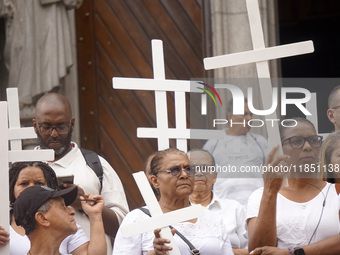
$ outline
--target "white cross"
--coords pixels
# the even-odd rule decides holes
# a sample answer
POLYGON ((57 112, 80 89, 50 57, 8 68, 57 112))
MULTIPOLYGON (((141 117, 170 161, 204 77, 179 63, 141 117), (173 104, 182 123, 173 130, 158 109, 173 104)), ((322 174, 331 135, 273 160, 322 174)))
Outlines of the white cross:
POLYGON ((137 137, 144 138, 157 138, 158 142, 158 150, 163 150, 169 148, 169 139, 176 139, 177 144, 177 148, 183 151, 187 152, 187 139, 219 139, 223 137, 223 132, 215 130, 187 129, 186 126, 186 103, 185 92, 203 92, 195 87, 202 87, 204 86, 193 81, 177 80, 169 80, 165 79, 164 59, 163 50, 163 45, 161 40, 152 40, 152 52, 154 79, 127 78, 113 77, 113 88, 118 89, 145 90, 155 90, 156 123, 157 128, 137 128, 137 137), (166 91, 173 91, 175 95, 175 108, 176 128, 168 128, 168 119, 166 95, 166 91), (192 86, 194 82, 196 86, 192 86))
POLYGON ((181 254, 175 242, 172 234, 170 230, 169 225, 180 222, 189 220, 198 217, 204 213, 205 208, 200 205, 195 205, 185 208, 163 214, 162 210, 159 204, 143 171, 133 174, 138 187, 149 210, 152 217, 142 221, 133 223, 128 225, 122 226, 121 230, 124 237, 127 238, 131 236, 150 231, 153 231, 154 229, 161 228, 161 234, 162 238, 170 239, 171 243, 169 245, 174 249, 169 252, 170 255, 179 255, 181 254))
MULTIPOLYGON (((271 106, 271 102, 267 99, 272 98, 272 88, 268 63, 269 60, 298 55, 310 53, 314 51, 313 42, 309 41, 267 48, 265 48, 264 36, 262 27, 259 7, 258 0, 246 0, 251 33, 254 50, 250 51, 231 54, 207 58, 204 59, 204 65, 206 70, 232 66, 250 63, 256 63, 256 65, 259 81, 261 96, 264 109, 269 109, 271 106)), ((272 129, 270 121, 266 121, 268 136, 268 140, 271 147, 279 144, 282 153, 281 143, 278 126, 273 127, 272 129)), ((275 112, 270 115, 265 116, 267 120, 274 119, 278 119, 275 112)))
MULTIPOLYGON (((8 102, 0 102, 0 177, 0 185, 1 189, 0 204, 2 205, 0 208, 0 225, 4 227, 8 233, 10 224, 9 219, 9 206, 3 206, 5 205, 9 205, 9 178, 8 171, 10 162, 27 161, 50 160, 54 159, 54 150, 36 150, 38 151, 30 150, 22 150, 21 145, 21 139, 37 138, 32 126, 31 128, 20 128, 20 124, 19 109, 17 88, 7 88, 8 102), (11 150, 9 150, 8 144, 10 141, 11 150)), ((0 255, 9 255, 9 245, 0 246, 0 255)))

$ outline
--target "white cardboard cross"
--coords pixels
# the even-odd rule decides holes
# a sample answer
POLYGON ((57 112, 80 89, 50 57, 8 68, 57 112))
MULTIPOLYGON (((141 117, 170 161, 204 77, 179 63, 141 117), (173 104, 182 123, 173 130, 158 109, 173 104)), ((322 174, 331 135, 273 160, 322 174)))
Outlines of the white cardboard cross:
POLYGON ((195 87, 202 87, 202 85, 197 83, 195 86, 190 86, 193 81, 177 80, 171 80, 165 79, 164 58, 162 40, 152 40, 152 52, 154 79, 128 78, 113 77, 113 88, 118 89, 143 90, 151 90, 155 91, 155 103, 157 128, 137 128, 137 137, 144 138, 157 138, 158 142, 158 150, 161 150, 169 148, 169 139, 176 139, 177 144, 177 148, 183 151, 187 152, 187 139, 218 139, 222 137, 223 133, 219 131, 215 131, 196 129, 186 129, 186 103, 185 92, 196 92, 201 93, 203 92, 195 87), (176 128, 168 128, 168 121, 166 91, 175 92, 175 108, 176 128))
MULTIPOLYGON (((20 128, 20 124, 19 109, 17 88, 9 88, 7 90, 8 102, 0 102, 0 177, 0 185, 1 189, 0 204, 2 205, 0 208, 0 226, 3 226, 8 233, 10 224, 9 219, 9 206, 3 206, 5 205, 9 205, 9 178, 8 171, 10 162, 46 160, 54 160, 54 150, 22 150, 21 145, 21 139, 37 138, 33 128, 20 128), (11 149, 9 150, 8 142, 10 142, 11 149)), ((9 245, 0 246, 0 255, 9 255, 9 245)))
POLYGON ((172 234, 170 230, 169 226, 175 223, 184 221, 196 218, 203 214, 205 209, 202 205, 195 205, 167 213, 163 214, 162 210, 157 200, 143 171, 133 174, 138 187, 149 210, 152 217, 149 218, 143 221, 133 223, 128 225, 122 226, 122 233, 124 237, 128 237, 139 234, 144 232, 153 231, 154 229, 161 228, 161 236, 170 240, 171 242, 169 245, 174 249, 169 252, 170 255, 179 255, 181 254, 175 242, 172 234))
MULTIPOLYGON (((231 54, 207 58, 204 59, 204 65, 206 70, 232 66, 250 63, 256 63, 256 65, 259 81, 261 96, 264 109, 269 109, 271 105, 269 98, 272 98, 272 88, 268 63, 269 60, 298 55, 310 53, 314 51, 313 42, 309 41, 273 47, 265 48, 264 36, 262 26, 258 0, 246 0, 251 33, 254 50, 250 51, 231 54)), ((278 126, 271 128, 271 121, 266 121, 268 136, 268 140, 271 147, 277 145, 281 146, 281 143, 278 126)), ((278 119, 275 112, 270 115, 265 116, 267 120, 274 119, 278 119)))

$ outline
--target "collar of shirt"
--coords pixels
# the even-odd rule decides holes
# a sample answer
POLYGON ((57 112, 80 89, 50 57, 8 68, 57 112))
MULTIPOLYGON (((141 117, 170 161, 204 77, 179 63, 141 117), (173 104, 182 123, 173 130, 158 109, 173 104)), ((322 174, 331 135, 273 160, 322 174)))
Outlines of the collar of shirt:
POLYGON ((207 207, 209 209, 211 209, 213 207, 217 207, 221 208, 221 203, 218 201, 220 200, 216 194, 215 195, 213 191, 212 194, 212 199, 210 203, 207 207))
MULTIPOLYGON (((52 162, 49 162, 50 165, 58 165, 64 168, 67 168, 77 156, 78 147, 76 143, 75 142, 71 142, 71 150, 65 155, 60 159, 56 161, 52 162)), ((33 149, 38 150, 42 149, 40 147, 40 146, 38 146, 33 149)))

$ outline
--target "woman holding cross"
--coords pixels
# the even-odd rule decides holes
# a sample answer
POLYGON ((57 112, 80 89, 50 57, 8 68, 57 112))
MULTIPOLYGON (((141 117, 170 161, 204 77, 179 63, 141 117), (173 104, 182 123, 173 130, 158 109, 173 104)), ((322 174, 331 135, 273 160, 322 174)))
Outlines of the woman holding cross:
MULTIPOLYGON (((151 181, 153 186, 159 190, 160 194, 159 204, 163 212, 166 213, 190 206, 189 197, 193 190, 194 180, 194 169, 190 167, 190 161, 185 153, 176 149, 168 149, 163 151, 159 151, 154 157, 151 162, 151 181)), ((184 241, 177 233, 173 236, 182 255, 197 254, 190 251, 195 248, 203 255, 229 255, 233 254, 229 239, 225 228, 222 219, 215 216, 207 210, 203 216, 184 222, 174 224, 173 227, 183 235, 189 242, 184 241)), ((167 254, 171 247, 164 245, 170 241, 159 237, 160 230, 151 231, 128 238, 123 237, 120 228, 115 239, 113 254, 130 255, 158 255, 167 254)), ((126 216, 121 225, 122 226, 127 224, 145 219, 149 217, 146 213, 139 209, 135 209, 126 216)))

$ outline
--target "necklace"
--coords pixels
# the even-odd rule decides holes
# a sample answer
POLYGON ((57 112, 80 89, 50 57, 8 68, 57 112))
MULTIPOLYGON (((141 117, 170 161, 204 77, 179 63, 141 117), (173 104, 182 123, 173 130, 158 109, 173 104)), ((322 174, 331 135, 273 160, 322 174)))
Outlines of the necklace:
POLYGON ((30 251, 29 249, 29 255, 32 255, 30 251))

